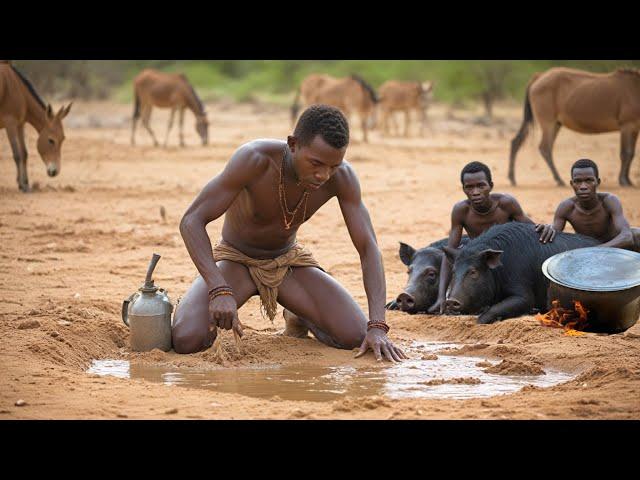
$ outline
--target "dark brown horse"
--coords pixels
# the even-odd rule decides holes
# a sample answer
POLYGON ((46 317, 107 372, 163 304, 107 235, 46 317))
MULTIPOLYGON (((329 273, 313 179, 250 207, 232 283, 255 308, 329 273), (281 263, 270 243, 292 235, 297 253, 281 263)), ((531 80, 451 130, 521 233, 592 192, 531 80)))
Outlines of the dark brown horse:
POLYGON ((559 130, 563 126, 580 133, 592 134, 621 131, 621 139, 619 184, 623 186, 632 186, 629 173, 640 128, 640 70, 622 69, 606 74, 599 74, 566 68, 553 68, 542 73, 535 74, 527 87, 524 110, 524 119, 521 127, 511 144, 509 171, 509 180, 515 186, 515 159, 518 151, 526 137, 535 118, 543 130, 539 149, 559 186, 565 185, 554 165, 552 155, 553 145, 559 130))
POLYGON ((188 107, 196 117, 196 129, 204 146, 208 143, 208 122, 204 106, 184 74, 166 73, 151 69, 145 69, 134 78, 134 91, 135 107, 133 117, 131 144, 135 144, 135 132, 138 118, 142 117, 142 124, 152 137, 156 147, 159 143, 149 125, 151 111, 154 106, 162 108, 171 108, 171 112, 167 132, 165 137, 164 146, 167 145, 169 133, 172 127, 175 111, 179 109, 179 131, 180 145, 184 146, 183 130, 184 110, 188 107))
POLYGON ((48 176, 55 177, 61 171, 61 146, 65 138, 62 120, 69 113, 71 106, 62 107, 55 115, 50 105, 45 105, 29 81, 8 61, 0 61, 0 129, 5 128, 17 167, 17 182, 20 190, 24 192, 30 191, 27 172, 27 162, 28 154, 25 143, 24 132, 25 123, 31 124, 38 132, 37 148, 40 155, 47 168, 48 176))

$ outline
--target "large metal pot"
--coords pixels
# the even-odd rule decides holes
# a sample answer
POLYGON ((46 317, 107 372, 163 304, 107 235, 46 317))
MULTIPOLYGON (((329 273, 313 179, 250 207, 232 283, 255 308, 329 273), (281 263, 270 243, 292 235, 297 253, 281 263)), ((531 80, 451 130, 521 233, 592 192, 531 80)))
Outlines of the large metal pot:
POLYGON ((542 266, 542 272, 550 281, 547 293, 548 309, 553 300, 558 300, 563 308, 573 309, 573 300, 579 300, 589 312, 588 317, 588 331, 614 333, 623 331, 635 324, 640 315, 640 253, 614 248, 590 247, 563 252, 547 259, 542 266))

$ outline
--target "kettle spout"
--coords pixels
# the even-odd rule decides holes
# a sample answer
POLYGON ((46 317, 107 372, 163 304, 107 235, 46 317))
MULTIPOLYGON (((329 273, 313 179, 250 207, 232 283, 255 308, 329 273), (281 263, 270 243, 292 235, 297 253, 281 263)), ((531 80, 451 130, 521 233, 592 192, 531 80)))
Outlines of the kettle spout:
POLYGON ((152 275, 155 268, 161 256, 155 253, 154 253, 150 262, 146 276, 145 281, 145 287, 152 287, 153 285, 152 275))

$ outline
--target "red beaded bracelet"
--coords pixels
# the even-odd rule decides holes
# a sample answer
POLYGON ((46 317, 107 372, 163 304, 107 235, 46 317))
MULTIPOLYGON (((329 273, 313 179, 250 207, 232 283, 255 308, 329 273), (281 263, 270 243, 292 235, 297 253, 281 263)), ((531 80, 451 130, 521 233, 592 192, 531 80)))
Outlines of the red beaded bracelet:
POLYGON ((384 322, 379 322, 369 321, 367 324, 369 330, 372 328, 377 328, 382 330, 386 333, 388 333, 390 329, 390 327, 384 322))
POLYGON ((210 299, 212 299, 220 295, 233 295, 233 291, 231 287, 227 285, 223 285, 223 286, 216 287, 209 290, 208 295, 210 299))

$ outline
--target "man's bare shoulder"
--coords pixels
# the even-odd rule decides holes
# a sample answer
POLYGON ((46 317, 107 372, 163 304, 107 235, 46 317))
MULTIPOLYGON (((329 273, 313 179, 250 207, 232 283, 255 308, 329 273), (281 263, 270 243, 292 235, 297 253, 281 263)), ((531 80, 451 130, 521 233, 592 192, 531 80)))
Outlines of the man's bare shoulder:
POLYGON ((561 201, 556 210, 556 213, 565 216, 570 214, 574 210, 576 203, 578 199, 574 196, 561 201))
POLYGON ((613 207, 622 207, 621 202, 619 198, 614 194, 606 192, 599 192, 598 196, 600 200, 606 208, 610 210, 613 207))
POLYGON ((338 195, 352 191, 355 188, 359 188, 359 182, 357 174, 351 164, 345 159, 337 169, 328 183, 328 186, 331 190, 333 194, 338 195))
POLYGON ((250 172, 253 174, 262 173, 268 169, 270 165, 274 164, 277 159, 281 159, 284 151, 285 142, 277 140, 267 139, 258 139, 246 143, 242 145, 237 149, 229 163, 230 166, 250 172))
POLYGON ((508 210, 512 210, 520 205, 518 200, 512 195, 505 193, 492 193, 491 197, 498 202, 498 206, 503 209, 508 210))
POLYGON ((452 215, 461 214, 466 214, 469 210, 470 206, 470 202, 468 199, 464 199, 455 203, 452 209, 452 215))

